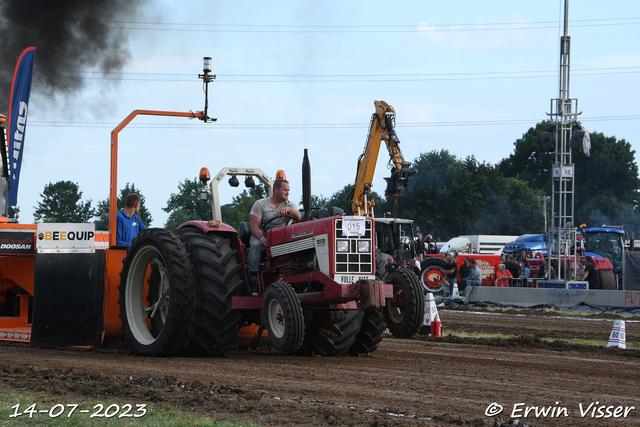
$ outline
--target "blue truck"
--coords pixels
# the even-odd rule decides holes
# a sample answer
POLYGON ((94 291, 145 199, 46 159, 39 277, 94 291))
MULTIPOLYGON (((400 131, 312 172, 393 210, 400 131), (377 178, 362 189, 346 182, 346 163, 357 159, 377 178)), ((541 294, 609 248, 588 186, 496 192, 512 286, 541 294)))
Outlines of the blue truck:
POLYGON ((526 234, 516 238, 515 240, 506 244, 502 251, 502 255, 513 255, 515 259, 519 259, 521 250, 525 250, 527 257, 532 258, 538 252, 547 253, 548 245, 548 235, 544 234, 526 234))

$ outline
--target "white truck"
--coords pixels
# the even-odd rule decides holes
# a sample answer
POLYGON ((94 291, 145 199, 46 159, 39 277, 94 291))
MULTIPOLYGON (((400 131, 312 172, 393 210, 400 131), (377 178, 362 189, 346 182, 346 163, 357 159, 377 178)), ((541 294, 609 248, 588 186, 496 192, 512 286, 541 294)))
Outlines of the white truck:
POLYGON ((442 254, 446 254, 451 251, 456 251, 460 253, 487 254, 501 255, 504 245, 514 240, 519 236, 501 235, 463 235, 450 240, 441 247, 439 252, 442 254))

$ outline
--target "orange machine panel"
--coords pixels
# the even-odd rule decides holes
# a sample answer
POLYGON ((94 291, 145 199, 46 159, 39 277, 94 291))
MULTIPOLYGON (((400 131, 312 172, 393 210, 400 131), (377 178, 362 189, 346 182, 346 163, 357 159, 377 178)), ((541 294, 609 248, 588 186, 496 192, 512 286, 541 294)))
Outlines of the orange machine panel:
POLYGON ((118 302, 119 296, 120 273, 123 265, 123 260, 127 252, 126 248, 119 249, 111 248, 106 251, 106 263, 104 313, 104 337, 116 337, 123 334, 122 325, 120 317, 120 310, 118 302))

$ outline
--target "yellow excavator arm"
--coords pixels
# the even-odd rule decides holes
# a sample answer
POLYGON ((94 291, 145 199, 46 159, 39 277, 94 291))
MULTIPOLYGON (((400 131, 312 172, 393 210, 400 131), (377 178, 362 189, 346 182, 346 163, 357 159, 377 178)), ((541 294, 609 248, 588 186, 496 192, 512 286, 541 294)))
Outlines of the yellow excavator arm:
POLYGON ((387 183, 385 196, 398 195, 401 191, 406 190, 409 176, 413 174, 408 171, 412 163, 404 161, 399 145, 400 142, 395 132, 395 110, 390 105, 383 101, 374 101, 376 110, 371 119, 370 127, 364 150, 358 160, 357 171, 352 200, 352 214, 357 215, 372 215, 372 209, 376 202, 368 199, 370 193, 377 160, 382 141, 384 141, 390 157, 389 164, 391 171, 391 177, 385 179, 387 183))

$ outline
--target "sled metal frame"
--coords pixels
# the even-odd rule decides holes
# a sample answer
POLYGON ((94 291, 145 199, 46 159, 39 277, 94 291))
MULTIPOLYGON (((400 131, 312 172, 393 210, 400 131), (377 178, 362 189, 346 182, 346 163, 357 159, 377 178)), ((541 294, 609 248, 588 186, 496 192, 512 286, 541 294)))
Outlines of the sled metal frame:
POLYGON ((109 247, 116 245, 116 226, 117 204, 117 175, 118 153, 118 135, 131 121, 139 115, 162 116, 196 118, 203 120, 205 116, 202 112, 177 112, 149 110, 135 110, 111 132, 111 156, 110 179, 110 198, 109 221, 109 247))

